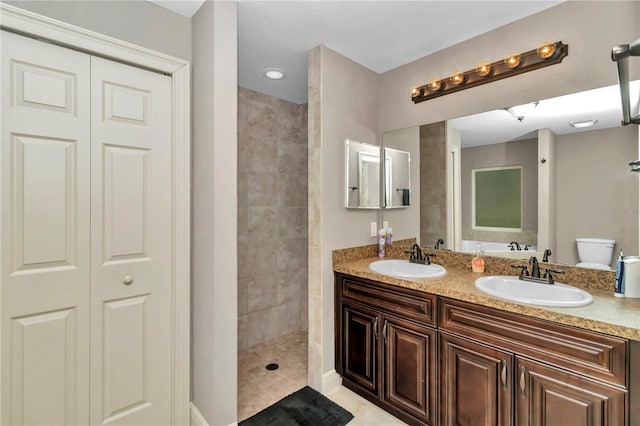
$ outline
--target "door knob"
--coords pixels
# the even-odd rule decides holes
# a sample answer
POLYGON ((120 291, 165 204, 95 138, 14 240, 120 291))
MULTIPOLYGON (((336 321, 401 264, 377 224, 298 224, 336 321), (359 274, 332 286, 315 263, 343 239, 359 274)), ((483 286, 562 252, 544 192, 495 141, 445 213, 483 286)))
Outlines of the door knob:
POLYGON ((130 275, 125 275, 123 279, 123 283, 126 285, 130 285, 133 281, 133 277, 130 275))

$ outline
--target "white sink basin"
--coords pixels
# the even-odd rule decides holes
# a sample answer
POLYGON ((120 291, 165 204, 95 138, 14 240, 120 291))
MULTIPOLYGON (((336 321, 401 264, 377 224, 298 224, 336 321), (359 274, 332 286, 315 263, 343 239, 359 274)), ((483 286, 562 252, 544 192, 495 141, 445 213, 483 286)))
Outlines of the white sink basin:
POLYGON ((565 284, 557 283, 552 285, 521 280, 514 276, 498 275, 500 276, 488 276, 480 278, 475 281, 475 287, 480 290, 490 295, 512 301, 531 305, 555 307, 578 307, 588 305, 593 302, 593 297, 585 291, 565 284))
POLYGON ((433 263, 428 265, 411 263, 407 260, 393 260, 381 260, 370 263, 369 268, 373 271, 385 275, 401 278, 433 278, 442 276, 446 274, 446 269, 440 265, 434 264, 433 263))

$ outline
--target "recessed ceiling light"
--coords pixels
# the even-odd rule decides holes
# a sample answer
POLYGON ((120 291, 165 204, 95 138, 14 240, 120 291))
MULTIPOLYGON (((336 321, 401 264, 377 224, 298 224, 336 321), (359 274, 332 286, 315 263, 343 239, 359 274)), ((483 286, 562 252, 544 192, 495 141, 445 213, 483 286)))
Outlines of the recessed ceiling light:
POLYGON ((593 126, 599 120, 595 119, 591 119, 591 120, 578 121, 574 122, 569 122, 570 125, 575 128, 584 128, 593 126))
POLYGON ((264 70, 264 74, 263 75, 267 78, 273 80, 278 80, 282 79, 286 77, 286 73, 283 70, 275 68, 269 68, 264 70))

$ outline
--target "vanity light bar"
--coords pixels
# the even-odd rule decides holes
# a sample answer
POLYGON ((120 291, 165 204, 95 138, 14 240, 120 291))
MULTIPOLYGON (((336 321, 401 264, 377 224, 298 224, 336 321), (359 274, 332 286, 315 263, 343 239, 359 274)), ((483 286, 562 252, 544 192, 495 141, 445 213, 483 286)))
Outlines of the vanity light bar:
POLYGON ((436 78, 421 86, 412 88, 410 92, 412 102, 417 103, 473 87, 488 83, 559 63, 568 55, 568 45, 559 41, 542 43, 538 48, 522 53, 511 53, 505 59, 491 63, 482 62, 474 69, 463 72, 455 70, 450 77, 440 79, 436 78))

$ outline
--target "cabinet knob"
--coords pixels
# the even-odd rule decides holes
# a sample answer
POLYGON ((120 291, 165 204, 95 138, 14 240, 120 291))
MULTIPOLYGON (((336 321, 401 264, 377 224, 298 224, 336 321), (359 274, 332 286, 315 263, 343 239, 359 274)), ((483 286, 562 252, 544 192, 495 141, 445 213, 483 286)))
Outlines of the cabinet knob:
POLYGON ((131 285, 129 284, 133 283, 133 277, 130 275, 125 275, 123 279, 123 283, 126 285, 131 285))

